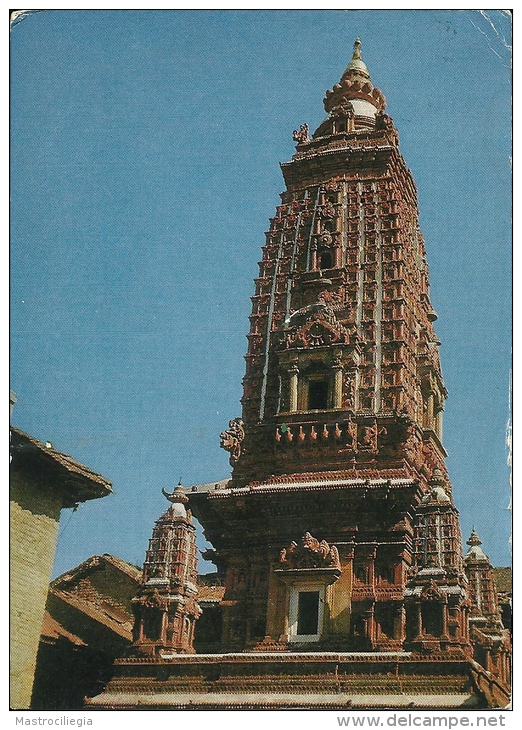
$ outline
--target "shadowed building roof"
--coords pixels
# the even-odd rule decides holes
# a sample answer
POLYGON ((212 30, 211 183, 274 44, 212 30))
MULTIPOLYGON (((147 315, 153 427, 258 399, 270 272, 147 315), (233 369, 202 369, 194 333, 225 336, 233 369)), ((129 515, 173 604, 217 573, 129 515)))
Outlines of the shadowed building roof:
POLYGON ((50 585, 47 606, 48 613, 66 630, 80 637, 82 641, 90 646, 117 654, 132 641, 133 614, 131 607, 131 600, 137 592, 142 573, 140 569, 114 556, 106 554, 100 556, 93 556, 72 570, 56 578, 50 585))
POLYGON ((32 470, 42 480, 47 478, 51 483, 58 485, 63 493, 63 507, 71 507, 81 502, 106 496, 112 492, 111 482, 101 475, 93 471, 70 456, 54 449, 50 443, 44 444, 16 428, 11 427, 11 443, 12 469, 32 470))

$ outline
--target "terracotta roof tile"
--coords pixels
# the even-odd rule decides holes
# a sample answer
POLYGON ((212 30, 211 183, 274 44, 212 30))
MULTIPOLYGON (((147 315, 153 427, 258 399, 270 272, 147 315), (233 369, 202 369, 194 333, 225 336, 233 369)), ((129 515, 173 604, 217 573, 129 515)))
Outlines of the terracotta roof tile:
POLYGON ((50 615, 48 611, 45 611, 42 627, 41 635, 46 638, 51 639, 58 639, 62 637, 79 646, 86 646, 86 643, 80 638, 74 634, 68 631, 56 620, 50 615))
POLYGON ((221 586, 203 585, 198 584, 198 593, 197 600, 200 602, 220 602, 224 596, 225 590, 225 586, 221 586))

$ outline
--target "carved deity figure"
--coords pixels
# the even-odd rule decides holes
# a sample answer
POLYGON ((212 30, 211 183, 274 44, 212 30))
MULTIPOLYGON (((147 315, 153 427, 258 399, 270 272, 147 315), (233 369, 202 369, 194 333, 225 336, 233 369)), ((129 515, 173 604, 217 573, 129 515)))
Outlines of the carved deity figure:
POLYGON ((332 218, 335 214, 335 209, 331 203, 327 203, 321 208, 319 212, 321 217, 326 218, 332 218))
POLYGON ((152 593, 146 593, 136 597, 137 598, 132 599, 134 603, 141 605, 143 608, 165 610, 167 606, 167 602, 165 598, 159 594, 158 590, 154 589, 152 593))
POLYGON ((369 426, 361 426, 359 436, 359 440, 358 445, 361 450, 374 451, 378 451, 378 435, 383 435, 387 433, 387 431, 383 426, 380 430, 376 421, 375 423, 369 426))
POLYGON ((229 430, 224 431, 220 435, 221 442, 220 447, 230 452, 230 463, 233 467, 238 461, 241 454, 241 444, 245 435, 243 420, 240 418, 235 418, 229 422, 229 430))
POLYGON ((282 563, 286 562, 288 557, 295 553, 298 547, 296 542, 292 540, 292 542, 288 548, 283 548, 280 552, 280 562, 282 563))
POLYGON ((300 125, 299 131, 295 130, 293 132, 293 140, 299 143, 307 142, 309 139, 308 135, 309 131, 309 127, 307 123, 305 123, 300 125))
POLYGON ((340 453, 347 451, 353 452, 357 452, 357 423, 352 420, 350 415, 346 423, 346 441, 345 448, 341 449, 340 453))

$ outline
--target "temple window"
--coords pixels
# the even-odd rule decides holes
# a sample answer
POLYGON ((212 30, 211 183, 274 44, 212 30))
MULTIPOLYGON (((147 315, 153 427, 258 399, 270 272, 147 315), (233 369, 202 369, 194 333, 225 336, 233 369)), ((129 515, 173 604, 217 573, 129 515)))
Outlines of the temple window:
POLYGON ((393 568, 386 564, 378 566, 377 572, 378 582, 386 582, 391 584, 394 583, 394 577, 393 568))
POLYGON ((328 408, 328 380, 309 380, 308 387, 308 406, 307 410, 324 410, 328 408))
POLYGON ((355 576, 357 580, 361 583, 365 584, 368 583, 368 567, 366 566, 357 566, 355 569, 355 576))
POLYGON ((324 599, 325 587, 318 587, 303 584, 302 586, 292 587, 290 594, 289 611, 289 637, 291 642, 313 642, 319 640, 323 629, 324 599))
POLYGON ((333 266, 333 260, 331 251, 323 251, 320 255, 319 264, 319 268, 322 270, 327 269, 331 269, 333 266))
POLYGON ((264 637, 266 630, 266 619, 262 618, 258 618, 253 622, 251 630, 251 635, 254 637, 264 637))
POLYGON ((318 633, 319 603, 319 591, 300 591, 298 599, 297 632, 298 635, 314 635, 318 633))
POLYGON ((430 602, 422 604, 421 613, 422 617, 423 633, 435 636, 441 636, 443 626, 442 619, 442 605, 436 602, 430 602))
POLYGON ((143 633, 146 638, 153 641, 157 641, 161 638, 162 624, 162 613, 158 611, 153 613, 148 613, 143 620, 143 633))
POLYGON ((390 638, 394 638, 394 613, 393 608, 389 603, 378 607, 376 619, 377 618, 380 633, 386 637, 390 638))

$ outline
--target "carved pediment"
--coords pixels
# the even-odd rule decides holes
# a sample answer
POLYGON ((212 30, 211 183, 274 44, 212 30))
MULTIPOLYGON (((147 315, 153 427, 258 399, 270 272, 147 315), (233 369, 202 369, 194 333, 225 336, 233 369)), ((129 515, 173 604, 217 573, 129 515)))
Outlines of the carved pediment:
POLYGON ((310 320, 323 320, 332 324, 336 323, 336 318, 333 308, 323 301, 317 301, 313 303, 302 307, 294 312, 286 319, 285 324, 286 328, 294 329, 301 326, 310 320))
POLYGON ((166 610, 168 604, 166 598, 160 595, 156 588, 152 591, 148 591, 142 592, 132 599, 132 603, 137 606, 140 606, 145 609, 151 609, 166 610))
POLYGON ((437 585, 433 579, 423 589, 420 597, 422 600, 435 601, 441 601, 442 596, 437 585))
POLYGON ((286 548, 281 551, 280 556, 281 567, 292 569, 307 568, 340 568, 339 555, 336 546, 330 546, 325 540, 319 541, 308 532, 306 532, 298 543, 294 541, 286 548))
POLYGON ((314 304, 303 308, 294 313, 286 322, 282 340, 282 344, 285 349, 322 347, 334 344, 341 344, 349 341, 350 333, 348 329, 336 319, 335 314, 331 308, 323 304, 314 304))

